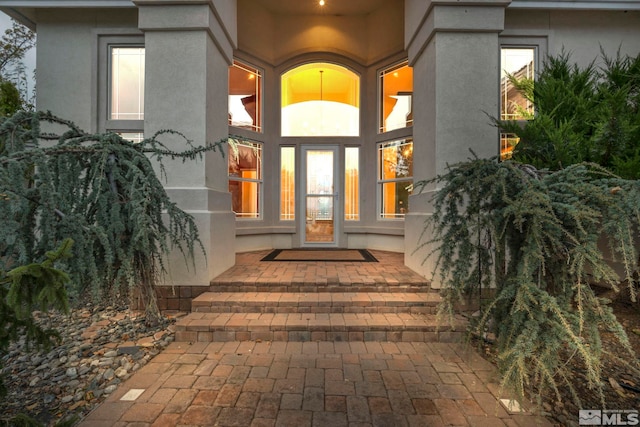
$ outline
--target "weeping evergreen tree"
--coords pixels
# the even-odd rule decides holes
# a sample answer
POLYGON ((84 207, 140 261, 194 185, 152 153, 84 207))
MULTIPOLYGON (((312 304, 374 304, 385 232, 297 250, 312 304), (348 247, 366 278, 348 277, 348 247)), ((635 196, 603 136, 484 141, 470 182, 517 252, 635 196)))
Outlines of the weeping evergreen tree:
POLYGON ((27 264, 44 257, 46 251, 56 247, 67 237, 74 240, 72 255, 63 266, 70 276, 69 293, 73 298, 88 294, 102 301, 120 301, 124 298, 142 298, 149 323, 160 320, 154 287, 165 272, 165 257, 170 251, 181 250, 187 262, 198 248, 203 250, 193 218, 181 210, 169 199, 152 165, 152 160, 157 160, 163 173, 162 159, 168 157, 172 159, 195 160, 207 151, 220 149, 222 141, 177 152, 169 149, 157 139, 160 134, 177 134, 169 131, 164 131, 139 143, 128 141, 113 133, 87 134, 70 122, 42 112, 30 113, 22 112, 0 123, 0 228, 0 270, 27 264), (60 129, 54 134, 43 130, 44 125, 48 129, 60 129))
MULTIPOLYGON (((498 365, 505 387, 540 398, 554 391, 560 400, 558 387, 563 384, 569 387, 578 405, 579 399, 568 362, 575 357, 582 360, 589 386, 603 396, 603 384, 600 377, 603 353, 607 351, 601 344, 599 327, 613 332, 621 344, 633 355, 627 336, 605 301, 596 296, 589 283, 600 282, 617 289, 622 278, 626 284, 626 290, 635 301, 638 287, 633 275, 637 257, 634 241, 640 220, 640 182, 619 178, 600 166, 590 163, 579 163, 554 172, 541 172, 532 166, 512 161, 473 158, 469 161, 452 166, 444 174, 417 186, 434 185, 441 189, 433 196, 434 212, 426 223, 423 244, 433 244, 438 274, 443 286, 443 302, 439 309, 439 316, 452 316, 455 306, 484 291, 480 314, 472 325, 472 333, 482 336, 487 330, 495 333, 498 365), (620 278, 606 261, 598 241, 606 236, 612 254, 624 267, 625 277, 620 278)), ((610 355, 623 359, 626 355, 610 355)))

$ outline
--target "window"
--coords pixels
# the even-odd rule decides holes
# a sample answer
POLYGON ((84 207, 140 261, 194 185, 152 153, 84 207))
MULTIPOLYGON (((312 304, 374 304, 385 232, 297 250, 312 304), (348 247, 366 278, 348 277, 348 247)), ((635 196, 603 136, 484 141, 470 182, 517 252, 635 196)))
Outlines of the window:
POLYGON ((229 160, 228 165, 229 185, 229 189, 232 199, 232 209, 236 214, 236 218, 252 219, 256 219, 260 218, 261 211, 262 173, 262 144, 243 140, 235 140, 229 144, 229 160))
POLYGON ((115 120, 144 120, 144 83, 145 61, 145 51, 144 47, 119 47, 113 46, 110 48, 111 56, 111 87, 110 110, 110 119, 115 120))
POLYGON ((98 132, 110 131, 119 134, 125 139, 137 142, 143 139, 145 99, 145 56, 144 37, 141 32, 132 34, 98 34, 98 48, 96 52, 95 62, 97 66, 97 98, 94 127, 98 132))
MULTIPOLYGON (((534 82, 537 47, 531 46, 502 46, 501 50, 500 105, 500 120, 524 120, 531 119, 535 111, 532 103, 520 90, 515 87, 513 80, 534 82)), ((500 133, 500 158, 504 160, 510 158, 516 145, 519 141, 517 135, 509 133, 500 133)))
POLYGON ((295 220, 295 147, 287 146, 280 148, 280 216, 280 220, 295 220))
POLYGON ((108 45, 109 69, 109 82, 108 112, 105 126, 106 130, 117 132, 123 135, 128 139, 138 139, 144 128, 145 48, 139 45, 108 45))
POLYGON ((524 80, 533 81, 535 74, 535 47, 508 47, 502 46, 501 52, 501 120, 522 120, 531 118, 533 114, 533 104, 525 97, 523 93, 514 86, 513 80, 521 81, 524 80))
POLYGON ((258 69, 242 62, 235 60, 229 71, 229 103, 228 107, 229 125, 244 128, 258 132, 262 131, 261 115, 262 107, 262 74, 258 69))
POLYGON ((139 143, 143 141, 144 137, 143 133, 141 132, 118 132, 118 133, 123 139, 128 140, 135 143, 139 143))
POLYGON ((380 200, 380 206, 379 213, 381 219, 403 219, 409 209, 408 200, 413 182, 413 143, 411 139, 403 139, 390 142, 386 142, 378 145, 378 180, 380 200))
POLYGON ((360 79, 358 75, 344 67, 329 63, 310 63, 295 68, 283 74, 281 78, 281 135, 286 137, 293 136, 358 136, 360 128, 360 79))
POLYGON ((356 221, 360 219, 359 214, 359 147, 345 147, 345 201, 344 199, 345 206, 344 208, 346 221, 356 221))
POLYGON ((379 79, 380 100, 379 111, 379 132, 382 133, 401 128, 409 127, 413 125, 412 99, 413 91, 413 69, 408 66, 408 60, 379 72, 379 79))

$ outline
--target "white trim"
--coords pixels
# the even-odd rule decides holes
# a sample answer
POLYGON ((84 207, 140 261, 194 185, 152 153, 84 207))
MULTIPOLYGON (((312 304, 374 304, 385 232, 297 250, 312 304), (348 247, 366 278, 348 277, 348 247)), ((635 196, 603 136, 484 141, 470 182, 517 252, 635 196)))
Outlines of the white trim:
POLYGON ((640 1, 636 0, 612 0, 608 1, 596 0, 581 0, 577 1, 571 0, 513 0, 507 9, 561 9, 584 10, 640 10, 640 1))

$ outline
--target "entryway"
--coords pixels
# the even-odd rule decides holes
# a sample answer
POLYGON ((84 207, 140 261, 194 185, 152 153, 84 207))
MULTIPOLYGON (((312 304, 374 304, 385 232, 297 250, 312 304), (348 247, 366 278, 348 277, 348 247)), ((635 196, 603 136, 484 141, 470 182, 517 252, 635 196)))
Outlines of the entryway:
POLYGON ((338 176, 335 172, 338 168, 338 146, 325 146, 302 146, 302 180, 301 187, 303 191, 301 206, 301 214, 297 217, 305 219, 301 227, 301 235, 302 239, 301 246, 306 247, 316 246, 333 247, 337 245, 337 234, 339 229, 338 212, 340 208, 340 201, 338 192, 339 184, 338 176))

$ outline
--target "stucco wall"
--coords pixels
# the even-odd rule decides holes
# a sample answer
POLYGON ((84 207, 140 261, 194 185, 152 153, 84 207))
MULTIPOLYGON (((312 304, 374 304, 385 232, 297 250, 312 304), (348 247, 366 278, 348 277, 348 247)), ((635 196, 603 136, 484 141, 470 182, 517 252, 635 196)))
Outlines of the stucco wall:
POLYGON ((555 56, 564 49, 571 54, 571 60, 583 66, 598 58, 601 46, 609 56, 614 56, 619 47, 622 54, 637 55, 640 50, 640 11, 547 11, 513 10, 508 9, 505 18, 505 34, 514 35, 546 35, 548 39, 548 53, 555 56))
POLYGON ((83 129, 89 131, 96 131, 97 121, 97 69, 96 65, 97 55, 97 39, 96 34, 100 28, 114 30, 120 33, 124 31, 137 32, 137 10, 59 10, 39 9, 37 13, 38 24, 37 29, 38 40, 36 65, 37 83, 37 105, 40 110, 49 110, 61 117, 72 120, 83 129))

